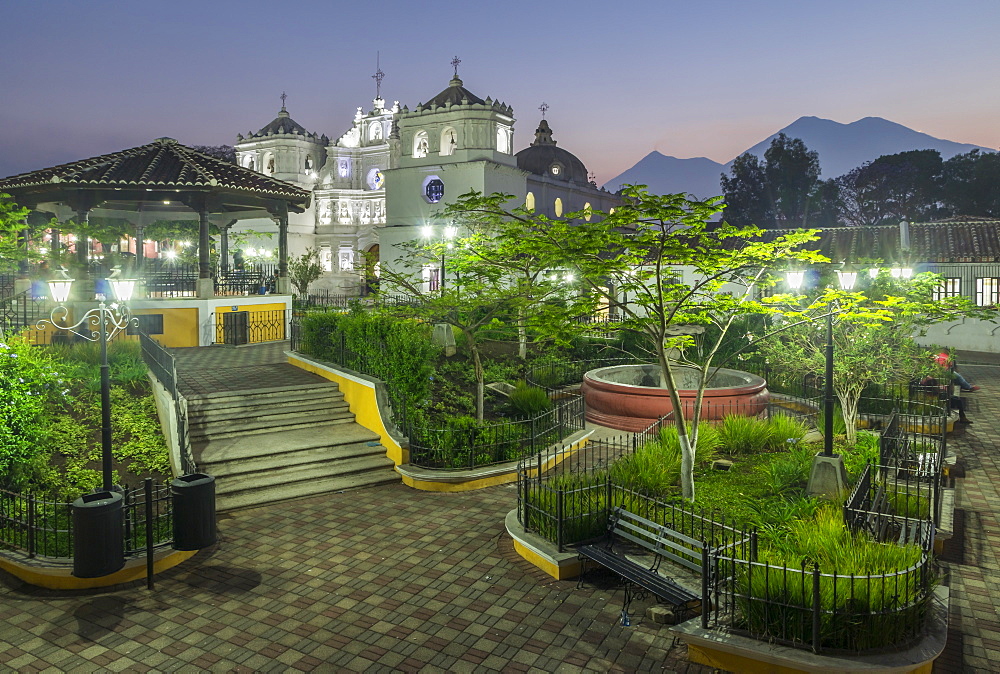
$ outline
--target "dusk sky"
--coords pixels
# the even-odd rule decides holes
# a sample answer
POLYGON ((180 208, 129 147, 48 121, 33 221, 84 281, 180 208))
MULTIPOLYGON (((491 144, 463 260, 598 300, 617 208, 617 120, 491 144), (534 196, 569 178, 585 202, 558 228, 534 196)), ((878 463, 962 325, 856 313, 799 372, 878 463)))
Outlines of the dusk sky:
POLYGON ((705 156, 723 163, 801 116, 812 115, 845 123, 877 115, 940 138, 994 148, 1000 147, 1000 2, 989 0, 924 1, 844 0, 823 3, 810 0, 662 0, 547 2, 369 2, 218 0, 122 1, 9 0, 3 3, 4 37, 0 44, 4 97, 0 112, 0 177, 128 148, 168 135, 186 144, 233 144, 238 132, 256 131, 277 115, 283 90, 291 117, 310 130, 336 138, 348 129, 357 106, 372 107, 377 52, 381 52, 383 98, 413 107, 448 86, 454 55, 462 59, 458 73, 472 93, 508 102, 515 112, 515 151, 531 143, 543 100, 557 142, 577 155, 603 184, 653 150, 679 157, 705 156))

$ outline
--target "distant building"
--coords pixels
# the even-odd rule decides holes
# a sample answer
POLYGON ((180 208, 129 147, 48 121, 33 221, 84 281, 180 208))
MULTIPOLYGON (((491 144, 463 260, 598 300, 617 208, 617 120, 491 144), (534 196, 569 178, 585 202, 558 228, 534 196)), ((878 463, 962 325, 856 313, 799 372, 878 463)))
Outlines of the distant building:
MULTIPOLYGON (((368 112, 359 107, 349 129, 335 140, 310 132, 290 118, 284 104, 276 118, 256 132, 238 136, 235 144, 238 164, 312 191, 313 202, 304 213, 289 215, 289 252, 295 256, 310 247, 318 248, 325 273, 310 289, 357 295, 373 279, 366 279, 361 260, 368 253, 387 266, 400 255, 400 243, 423 238, 425 226, 442 227, 434 217, 446 204, 472 189, 487 194, 500 191, 516 196, 510 207, 522 205, 554 218, 575 210, 609 210, 620 201, 615 195, 595 186, 581 160, 555 143, 548 122, 542 117, 530 146, 514 154, 514 109, 496 99, 482 99, 467 89, 456 73, 447 88, 412 110, 396 102, 391 106, 377 96, 368 112)), ((237 225, 242 230, 270 232, 275 226, 267 220, 242 220, 237 225)), ((440 282, 441 269, 429 266, 422 271, 429 287, 440 282)))

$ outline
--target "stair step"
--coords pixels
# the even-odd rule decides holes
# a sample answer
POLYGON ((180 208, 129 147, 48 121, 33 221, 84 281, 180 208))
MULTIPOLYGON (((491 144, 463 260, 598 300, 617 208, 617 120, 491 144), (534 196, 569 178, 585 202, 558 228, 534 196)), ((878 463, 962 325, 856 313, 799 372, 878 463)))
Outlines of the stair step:
POLYGON ((393 470, 387 468, 379 470, 336 476, 263 488, 242 490, 217 496, 217 510, 222 511, 255 506, 292 499, 337 492, 384 484, 399 483, 399 476, 393 470))
POLYGON ((320 465, 326 468, 328 472, 352 472, 350 461, 357 459, 385 459, 386 449, 380 445, 370 446, 365 442, 346 445, 320 447, 248 458, 242 458, 219 461, 208 461, 200 464, 200 469, 218 478, 249 475, 266 471, 275 474, 291 468, 298 468, 308 465, 320 465))
MULTIPOLYGON (((242 424, 231 422, 224 422, 225 428, 218 428, 221 424, 213 424, 211 429, 190 429, 189 436, 192 442, 211 441, 217 439, 234 437, 242 435, 260 435, 274 432, 276 428, 274 424, 267 424, 257 425, 248 421, 242 424)), ((350 424, 355 423, 355 416, 348 411, 340 414, 328 414, 306 419, 299 417, 302 421, 281 423, 280 428, 286 430, 312 428, 319 424, 350 424)))
POLYGON ((227 391, 187 397, 189 409, 197 409, 201 406, 217 406, 232 402, 242 403, 246 401, 260 399, 269 399, 275 396, 302 397, 312 397, 322 395, 332 395, 344 397, 336 383, 330 382, 326 384, 321 383, 313 385, 292 385, 269 387, 265 386, 247 391, 227 391))
POLYGON ((345 396, 336 388, 320 388, 322 389, 282 390, 242 396, 227 396, 216 399, 188 399, 188 407, 189 411, 198 413, 234 407, 249 407, 273 404, 277 402, 303 402, 316 400, 343 401, 345 396))
POLYGON ((256 490, 301 482, 370 471, 391 471, 393 464, 382 452, 381 455, 357 457, 335 461, 304 464, 274 470, 224 476, 216 482, 216 494, 226 494, 248 489, 256 490))
POLYGON ((273 456, 288 452, 292 452, 360 443, 374 442, 379 447, 379 435, 357 424, 318 424, 296 429, 275 431, 269 434, 256 434, 249 438, 245 438, 238 434, 231 437, 214 438, 206 442, 192 442, 192 450, 198 465, 242 459, 252 459, 264 456, 273 456))
POLYGON ((209 412, 202 412, 195 414, 189 413, 189 427, 201 427, 207 424, 215 424, 233 420, 244 421, 249 418, 260 420, 267 419, 275 421, 291 416, 302 415, 312 416, 316 414, 349 412, 349 404, 343 401, 337 401, 333 402, 320 400, 294 404, 276 401, 269 404, 252 407, 230 407, 209 412))

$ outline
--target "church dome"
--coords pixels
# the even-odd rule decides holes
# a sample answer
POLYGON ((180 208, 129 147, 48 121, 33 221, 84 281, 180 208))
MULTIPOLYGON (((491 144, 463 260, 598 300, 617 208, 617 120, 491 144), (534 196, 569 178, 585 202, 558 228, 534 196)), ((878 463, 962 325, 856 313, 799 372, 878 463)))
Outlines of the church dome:
POLYGON ((473 104, 482 104, 486 102, 471 92, 463 86, 463 81, 456 76, 450 82, 450 86, 425 103, 417 105, 416 111, 432 110, 436 107, 446 107, 450 105, 473 104))
POLYGON ((552 131, 544 117, 536 130, 534 142, 528 147, 516 154, 517 165, 519 169, 525 170, 537 175, 544 175, 554 179, 571 182, 588 183, 588 172, 584 164, 575 155, 557 146, 552 137, 552 131))
POLYGON ((255 133, 251 133, 247 135, 247 139, 257 139, 275 135, 295 135, 314 140, 319 138, 317 134, 310 132, 291 118, 284 105, 283 105, 276 118, 268 124, 255 133))

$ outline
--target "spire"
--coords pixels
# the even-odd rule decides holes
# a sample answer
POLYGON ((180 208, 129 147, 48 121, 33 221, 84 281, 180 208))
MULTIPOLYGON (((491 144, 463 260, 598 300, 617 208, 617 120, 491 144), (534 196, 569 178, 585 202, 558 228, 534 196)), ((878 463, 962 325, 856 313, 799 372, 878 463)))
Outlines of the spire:
POLYGON ((450 82, 450 86, 462 86, 463 84, 462 80, 458 76, 458 67, 461 62, 461 60, 456 54, 450 63, 454 69, 454 74, 453 78, 450 82))
POLYGON ((543 120, 545 119, 545 115, 550 106, 545 102, 544 102, 537 108, 541 111, 543 120))
POLYGON ((380 64, 380 52, 377 51, 377 69, 375 73, 371 76, 376 82, 376 101, 381 99, 380 91, 381 83, 385 76, 385 72, 381 71, 380 64))
POLYGON ((287 98, 287 94, 283 91, 280 97, 282 104, 281 110, 279 112, 279 117, 288 117, 289 115, 286 109, 285 103, 287 98))

